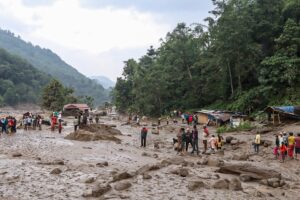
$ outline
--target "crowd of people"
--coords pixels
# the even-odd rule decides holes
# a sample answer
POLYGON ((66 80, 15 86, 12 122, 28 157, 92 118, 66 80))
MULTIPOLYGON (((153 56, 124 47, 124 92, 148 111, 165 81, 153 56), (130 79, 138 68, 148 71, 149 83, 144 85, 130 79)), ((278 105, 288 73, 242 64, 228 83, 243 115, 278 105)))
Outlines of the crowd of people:
POLYGON ((274 151, 275 157, 279 159, 282 162, 284 162, 287 156, 290 159, 297 159, 297 154, 300 154, 300 134, 299 132, 295 137, 293 132, 285 133, 287 132, 281 132, 275 136, 275 144, 274 151))
POLYGON ((23 119, 21 123, 21 127, 22 125, 24 126, 24 130, 28 131, 29 130, 31 129, 36 130, 38 128, 40 130, 42 130, 42 117, 39 115, 35 115, 31 113, 28 112, 23 115, 23 119))
POLYGON ((17 131, 16 125, 17 127, 17 121, 15 117, 9 116, 7 117, 2 117, 0 121, 1 132, 2 134, 4 133, 8 134, 12 133, 16 133, 17 131))

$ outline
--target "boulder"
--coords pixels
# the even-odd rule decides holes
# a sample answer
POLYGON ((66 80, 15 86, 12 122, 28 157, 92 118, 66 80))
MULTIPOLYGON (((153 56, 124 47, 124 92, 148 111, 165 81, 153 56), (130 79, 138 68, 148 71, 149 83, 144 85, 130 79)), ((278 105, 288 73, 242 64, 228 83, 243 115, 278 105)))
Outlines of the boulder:
POLYGON ((231 136, 227 136, 225 139, 226 143, 228 144, 232 143, 231 142, 234 138, 231 136))
POLYGON ((56 175, 62 173, 62 170, 58 168, 53 169, 50 173, 51 174, 55 174, 56 175))
POLYGON ((187 188, 191 191, 193 191, 199 188, 201 188, 205 187, 205 183, 201 181, 190 181, 188 184, 187 188))
POLYGON ((64 165, 64 161, 59 159, 55 159, 57 160, 53 160, 52 163, 54 165, 64 165))
POLYGON ((187 168, 181 168, 178 170, 178 174, 182 177, 185 177, 189 175, 189 172, 187 168))
POLYGON ((88 184, 95 182, 96 179, 93 177, 89 177, 89 179, 88 177, 86 181, 85 179, 85 183, 89 183, 88 184))
POLYGON ((111 182, 114 182, 126 179, 132 178, 133 176, 127 172, 122 172, 124 173, 120 173, 113 176, 113 181, 111 182))
POLYGON ((226 179, 220 179, 222 180, 218 180, 211 186, 215 189, 229 189, 229 181, 226 179))
POLYGON ((230 180, 229 185, 229 190, 237 191, 242 190, 243 190, 240 180, 236 178, 234 178, 230 180))
POLYGON ((152 177, 152 176, 146 173, 144 174, 143 175, 143 179, 151 179, 152 177))
POLYGON ((21 154, 22 153, 16 152, 12 154, 12 157, 21 157, 23 155, 21 154))
POLYGON ((114 188, 115 190, 120 191, 125 190, 131 187, 133 185, 129 182, 120 182, 118 183, 114 186, 114 188))
POLYGON ((154 142, 154 147, 155 149, 159 149, 160 147, 159 146, 159 142, 154 142))
POLYGON ((99 197, 111 190, 111 186, 108 184, 104 185, 97 185, 92 189, 92 193, 91 196, 94 197, 99 197))
POLYGON ((95 165, 98 167, 103 167, 108 166, 108 162, 106 161, 98 163, 95 165))
POLYGON ((246 174, 241 174, 240 177, 239 177, 242 182, 248 182, 252 180, 251 176, 249 176, 246 174))
POLYGON ((249 163, 241 162, 243 163, 227 163, 220 167, 221 168, 217 171, 221 173, 234 174, 246 174, 253 179, 258 180, 273 178, 281 178, 281 173, 273 169, 269 168, 262 167, 254 165, 253 165, 249 163))

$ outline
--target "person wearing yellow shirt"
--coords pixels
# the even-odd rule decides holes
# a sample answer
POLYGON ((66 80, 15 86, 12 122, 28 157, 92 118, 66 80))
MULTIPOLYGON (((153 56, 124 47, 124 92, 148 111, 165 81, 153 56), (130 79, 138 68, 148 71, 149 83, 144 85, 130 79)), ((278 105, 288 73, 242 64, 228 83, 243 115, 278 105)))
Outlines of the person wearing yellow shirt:
POLYGON ((292 159, 294 155, 295 140, 294 134, 291 132, 289 133, 288 142, 288 156, 292 159))
POLYGON ((259 148, 261 141, 261 136, 259 132, 258 131, 255 137, 254 148, 254 149, 256 153, 259 153, 259 148))

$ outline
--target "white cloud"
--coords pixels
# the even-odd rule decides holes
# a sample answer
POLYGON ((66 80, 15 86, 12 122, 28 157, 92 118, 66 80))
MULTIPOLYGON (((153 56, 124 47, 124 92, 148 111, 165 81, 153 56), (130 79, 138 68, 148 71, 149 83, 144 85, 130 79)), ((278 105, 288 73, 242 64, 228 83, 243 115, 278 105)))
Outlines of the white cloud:
POLYGON ((116 48, 122 49, 143 47, 158 43, 159 38, 163 37, 170 28, 168 25, 157 22, 157 18, 149 13, 142 13, 133 8, 125 9, 109 7, 90 9, 80 7, 79 0, 58 0, 50 5, 43 5, 32 7, 24 5, 21 0, 0 0, 1 15, 7 17, 7 16, 20 21, 27 26, 32 28, 26 33, 18 33, 23 37, 32 41, 45 41, 41 45, 46 47, 47 43, 54 43, 67 49, 82 50, 94 54, 104 52, 116 48))

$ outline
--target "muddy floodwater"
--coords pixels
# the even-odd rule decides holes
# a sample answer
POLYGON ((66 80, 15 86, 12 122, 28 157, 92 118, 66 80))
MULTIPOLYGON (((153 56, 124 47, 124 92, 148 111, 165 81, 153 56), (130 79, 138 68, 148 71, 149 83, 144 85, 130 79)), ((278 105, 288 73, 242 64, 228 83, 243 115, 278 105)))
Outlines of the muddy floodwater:
MULTIPOLYGON (((65 126, 61 135, 57 131, 51 132, 49 127, 44 126, 42 131, 25 131, 19 128, 17 133, 12 135, 2 134, 0 138, 0 199, 14 200, 45 199, 147 199, 271 199, 300 199, 300 160, 287 160, 284 164, 275 159, 273 154, 274 140, 274 134, 284 129, 288 131, 300 131, 299 125, 295 124, 290 126, 280 127, 275 130, 262 134, 262 139, 270 141, 269 145, 261 146, 259 154, 255 154, 251 145, 256 135, 252 132, 226 133, 222 137, 232 136, 234 141, 223 146, 223 150, 211 155, 179 155, 174 150, 172 138, 175 137, 179 128, 187 125, 166 125, 164 121, 158 135, 151 133, 153 122, 149 121, 145 122, 149 129, 146 148, 140 148, 140 127, 124 125, 124 121, 110 119, 106 117, 100 119, 101 123, 115 125, 122 135, 115 136, 120 139, 121 143, 107 140, 89 141, 80 141, 64 139, 64 137, 73 131, 73 127, 69 125, 65 126), (230 171, 236 167, 237 171, 230 171)), ((199 144, 202 151, 203 144, 200 136, 199 144)), ((214 133, 215 129, 209 126, 210 132, 214 133)), ((70 124, 73 119, 66 119, 70 124)))

